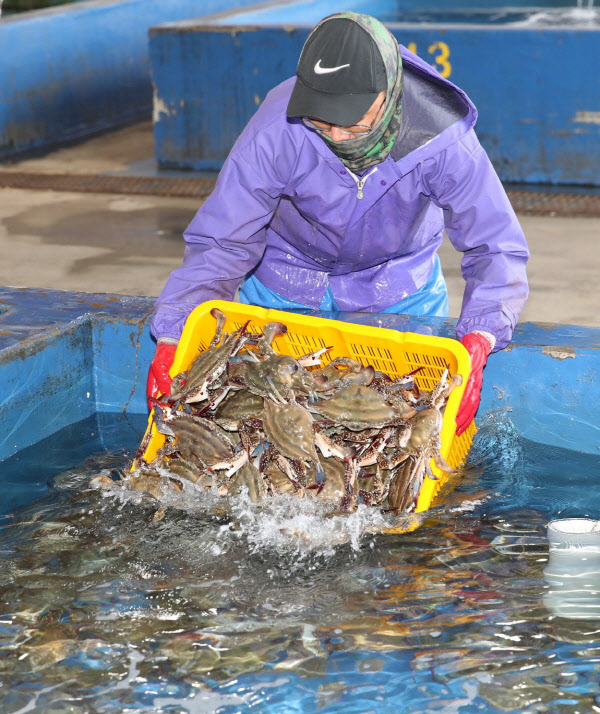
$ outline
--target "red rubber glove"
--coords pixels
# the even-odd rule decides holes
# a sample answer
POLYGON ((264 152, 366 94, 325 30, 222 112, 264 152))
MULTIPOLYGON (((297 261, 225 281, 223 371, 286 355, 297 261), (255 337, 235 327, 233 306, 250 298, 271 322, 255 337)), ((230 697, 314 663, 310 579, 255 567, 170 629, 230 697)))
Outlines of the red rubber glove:
MULTIPOLYGON (((173 363, 175 354, 177 347, 177 343, 161 342, 159 341, 153 358, 149 368, 147 382, 146 391, 148 399, 152 398, 156 398, 160 395, 164 395, 169 394, 172 379, 169 375, 169 371, 173 363)), ((149 408, 152 409, 152 403, 148 401, 149 408)))
POLYGON ((475 333, 469 333, 462 338, 461 342, 469 353, 471 360, 471 371, 456 418, 457 429, 455 435, 461 435, 474 419, 480 402, 484 368, 492 348, 490 342, 483 334, 475 333))

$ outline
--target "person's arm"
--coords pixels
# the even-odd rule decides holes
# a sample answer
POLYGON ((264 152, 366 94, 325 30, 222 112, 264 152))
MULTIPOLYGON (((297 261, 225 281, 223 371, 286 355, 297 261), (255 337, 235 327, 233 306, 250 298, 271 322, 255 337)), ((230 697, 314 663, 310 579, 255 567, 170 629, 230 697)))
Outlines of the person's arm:
POLYGON ((483 370, 490 352, 502 349, 510 342, 515 326, 528 295, 526 268, 529 252, 525 237, 503 187, 487 156, 472 129, 465 137, 451 146, 439 156, 425 163, 423 179, 431 192, 431 199, 444 210, 446 232, 454 247, 464 254, 461 262, 462 274, 466 282, 460 317, 456 328, 457 336, 468 351, 471 359, 471 371, 456 419, 458 435, 471 424, 479 405, 483 378, 483 370))
POLYGON ((149 400, 169 391, 171 380, 170 372, 178 341, 189 313, 202 302, 213 299, 231 300, 241 280, 260 260, 265 248, 265 229, 275 210, 286 183, 279 177, 289 175, 289 168, 294 157, 294 148, 289 136, 278 137, 277 132, 264 132, 259 138, 253 124, 260 123, 260 117, 254 119, 238 140, 221 171, 214 191, 196 215, 184 235, 187 244, 182 265, 173 271, 155 305, 151 326, 151 331, 158 343, 149 370, 146 389, 149 400))
POLYGON ((430 188, 432 200, 443 209, 447 234, 454 247, 464 254, 461 263, 462 274, 466 282, 461 311, 456 330, 459 339, 477 330, 491 334, 495 341, 493 352, 507 347, 528 294, 526 268, 529 252, 525 237, 505 191, 487 155, 479 143, 474 131, 470 132, 434 159, 424 162, 423 171, 424 184, 430 188))
POLYGON ((158 339, 164 337, 178 339, 188 315, 198 304, 213 299, 231 300, 244 275, 254 268, 261 258, 265 248, 265 228, 274 213, 283 187, 274 169, 264 157, 259 162, 255 155, 261 151, 260 147, 247 147, 244 151, 232 152, 221 171, 215 189, 198 212, 184 234, 186 246, 182 265, 172 272, 156 303, 151 324, 152 334, 158 339))

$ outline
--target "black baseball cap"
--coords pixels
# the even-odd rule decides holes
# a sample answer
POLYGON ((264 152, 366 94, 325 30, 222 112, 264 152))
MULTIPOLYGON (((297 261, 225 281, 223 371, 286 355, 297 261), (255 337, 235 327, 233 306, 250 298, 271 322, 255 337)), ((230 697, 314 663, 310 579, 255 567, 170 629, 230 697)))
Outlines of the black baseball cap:
POLYGON ((329 123, 344 126, 356 124, 367 112, 380 92, 387 89, 386 71, 379 49, 367 31, 351 19, 333 17, 324 21, 311 32, 303 48, 298 64, 296 81, 287 109, 287 117, 313 117, 329 123))

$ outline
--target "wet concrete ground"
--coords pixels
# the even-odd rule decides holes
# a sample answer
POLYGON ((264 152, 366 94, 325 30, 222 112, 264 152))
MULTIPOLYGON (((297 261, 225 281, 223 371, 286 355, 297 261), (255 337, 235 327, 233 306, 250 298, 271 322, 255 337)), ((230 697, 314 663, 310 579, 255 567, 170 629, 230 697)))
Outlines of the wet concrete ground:
MULTIPOLYGON (((184 246, 182 233, 201 203, 199 199, 0 188, 0 285, 157 296, 171 271, 180 264, 184 246)), ((600 316, 596 291, 600 275, 600 253, 596 247, 600 232, 600 218, 536 216, 519 215, 532 252, 529 270, 531 294, 521 320, 577 324, 600 327, 600 316)), ((144 176, 156 175, 151 124, 146 122, 37 158, 0 166, 0 171, 144 176)), ((449 288, 451 316, 458 317, 463 288, 459 263, 460 257, 446 238, 440 253, 449 288)))

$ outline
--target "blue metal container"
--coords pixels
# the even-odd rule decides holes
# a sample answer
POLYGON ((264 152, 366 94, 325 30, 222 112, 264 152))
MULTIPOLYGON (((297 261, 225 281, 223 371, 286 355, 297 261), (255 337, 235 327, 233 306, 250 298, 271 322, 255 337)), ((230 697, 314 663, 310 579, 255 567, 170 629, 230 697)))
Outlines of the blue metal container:
POLYGON ((150 54, 155 88, 155 125, 156 155, 161 168, 218 170, 240 132, 271 88, 294 74, 300 50, 312 26, 325 15, 345 9, 382 17, 399 42, 423 57, 441 73, 466 91, 479 109, 478 136, 504 182, 600 185, 600 72, 596 58, 600 37, 600 9, 556 2, 543 3, 544 7, 524 10, 530 3, 513 2, 510 9, 478 7, 481 3, 463 2, 457 11, 449 2, 428 3, 425 12, 419 3, 404 0, 400 5, 383 0, 368 3, 323 0, 263 6, 245 11, 233 10, 215 17, 164 25, 150 29, 150 54))
POLYGON ((83 137, 150 116, 152 104, 152 87, 149 68, 147 31, 150 25, 208 13, 228 7, 248 4, 250 0, 137 0, 93 0, 0 19, 0 45, 2 56, 0 64, 0 160, 14 157, 24 152, 49 148, 59 143, 83 137))

